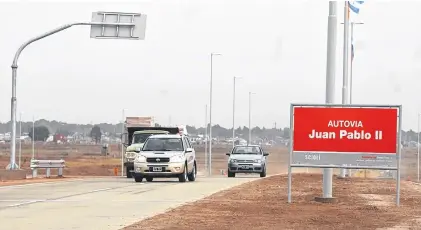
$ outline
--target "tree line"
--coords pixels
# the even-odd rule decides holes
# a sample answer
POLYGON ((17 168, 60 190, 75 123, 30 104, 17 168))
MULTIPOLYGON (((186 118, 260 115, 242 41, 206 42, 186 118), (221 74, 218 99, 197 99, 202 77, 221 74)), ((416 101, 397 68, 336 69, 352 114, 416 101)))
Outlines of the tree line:
MULTIPOLYGON (((50 121, 42 119, 35 121, 35 138, 41 140, 46 139, 51 134, 60 134, 65 136, 77 134, 82 136, 99 137, 103 134, 107 134, 107 136, 116 137, 120 137, 122 128, 122 123, 114 124, 103 123, 97 124, 72 124, 56 121, 50 121)), ((288 137, 289 133, 289 128, 272 128, 268 129, 264 127, 259 127, 255 126, 252 130, 253 135, 260 136, 266 136, 269 138, 274 138, 277 136, 284 137, 288 137)), ((232 137, 232 128, 225 128, 219 125, 212 125, 212 132, 214 137, 232 137)), ((186 127, 189 133, 195 135, 202 135, 206 132, 204 127, 187 126, 186 127)), ((32 139, 32 132, 33 122, 22 122, 22 132, 28 133, 32 139)), ((0 133, 4 133, 11 132, 11 122, 0 123, 0 133)), ((235 131, 238 136, 247 136, 249 131, 248 127, 242 126, 244 127, 237 127, 235 131)), ((18 121, 17 126, 17 130, 18 132, 20 123, 18 121)), ((158 123, 156 126, 160 126, 158 123)))
MULTIPOLYGON (((43 119, 35 121, 35 140, 39 141, 46 140, 50 134, 60 134, 65 136, 77 134, 81 136, 91 137, 95 139, 95 140, 100 139, 102 134, 107 134, 107 136, 116 137, 120 137, 122 128, 122 124, 110 124, 106 123, 94 124, 72 124, 56 121, 49 121, 43 119)), ((289 138, 290 131, 288 127, 282 128, 273 128, 257 127, 252 128, 252 135, 274 140, 276 137, 289 138)), ((214 137, 222 137, 220 138, 232 137, 232 128, 226 128, 219 125, 212 125, 212 133, 214 137)), ((418 141, 418 133, 411 130, 407 131, 402 131, 402 137, 403 141, 418 141)), ((186 127, 189 133, 194 135, 203 134, 206 132, 204 127, 187 126, 186 127)), ((246 138, 247 140, 249 131, 248 127, 245 126, 241 127, 237 127, 235 131, 236 136, 246 138)), ((22 132, 27 132, 32 139, 32 130, 33 122, 22 122, 22 132)), ((11 122, 6 123, 0 123, 0 133, 6 133, 11 131, 11 122)), ((19 121, 17 124, 17 130, 19 130, 19 121)), ((157 124, 155 125, 159 126, 161 125, 157 124)))

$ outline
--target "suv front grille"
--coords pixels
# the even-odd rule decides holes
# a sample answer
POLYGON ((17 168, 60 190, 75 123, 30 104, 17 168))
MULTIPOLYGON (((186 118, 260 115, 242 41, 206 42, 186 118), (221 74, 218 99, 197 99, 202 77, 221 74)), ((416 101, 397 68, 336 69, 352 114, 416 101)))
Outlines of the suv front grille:
POLYGON ((155 157, 151 158, 147 158, 147 162, 150 163, 166 163, 170 161, 170 159, 165 157, 163 158, 158 157, 155 157))

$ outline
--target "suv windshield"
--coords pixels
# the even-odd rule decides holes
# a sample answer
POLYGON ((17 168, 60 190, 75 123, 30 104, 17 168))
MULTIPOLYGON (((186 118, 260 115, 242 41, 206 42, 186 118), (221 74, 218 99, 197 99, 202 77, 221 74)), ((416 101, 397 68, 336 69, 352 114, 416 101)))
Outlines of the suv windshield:
POLYGON ((238 146, 240 147, 235 147, 233 151, 232 150, 232 154, 261 154, 260 148, 256 146, 238 146))
POLYGON ((143 147, 142 151, 183 151, 182 139, 180 138, 153 138, 148 140, 143 147))
POLYGON ((139 134, 135 134, 133 135, 133 139, 132 144, 144 143, 148 137, 152 135, 152 134, 145 133, 141 133, 139 134))

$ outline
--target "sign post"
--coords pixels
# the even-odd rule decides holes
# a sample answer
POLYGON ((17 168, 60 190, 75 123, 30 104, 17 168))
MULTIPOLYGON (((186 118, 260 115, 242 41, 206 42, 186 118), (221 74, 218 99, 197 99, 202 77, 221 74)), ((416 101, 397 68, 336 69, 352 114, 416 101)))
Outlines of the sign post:
MULTIPOLYGON (((402 106, 398 105, 354 105, 312 104, 291 104, 291 129, 289 173, 289 181, 292 176, 291 167, 332 168, 363 169, 392 170, 397 170, 396 199, 396 205, 399 206, 400 186, 401 129, 402 106)), ((291 194, 291 186, 289 186, 288 194, 289 198, 291 194)))

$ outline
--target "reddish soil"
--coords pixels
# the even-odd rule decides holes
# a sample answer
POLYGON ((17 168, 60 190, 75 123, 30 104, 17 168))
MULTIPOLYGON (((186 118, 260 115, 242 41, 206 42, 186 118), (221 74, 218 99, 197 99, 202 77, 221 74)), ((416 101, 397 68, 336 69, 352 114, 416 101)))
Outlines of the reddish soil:
POLYGON ((334 179, 334 194, 338 199, 336 204, 326 204, 315 202, 314 197, 321 195, 322 176, 317 174, 295 174, 293 177, 292 204, 287 204, 287 176, 274 176, 241 185, 231 189, 220 192, 202 200, 188 204, 124 228, 124 230, 146 229, 155 230, 191 230, 256 229, 271 229, 275 230, 284 229, 318 229, 322 230, 335 229, 393 229, 399 227, 405 227, 405 229, 421 229, 420 221, 415 220, 421 216, 421 199, 420 194, 421 186, 407 181, 402 181, 401 192, 401 207, 396 207, 394 202, 395 192, 395 181, 391 180, 369 179, 363 179, 355 178, 343 180, 334 179))

